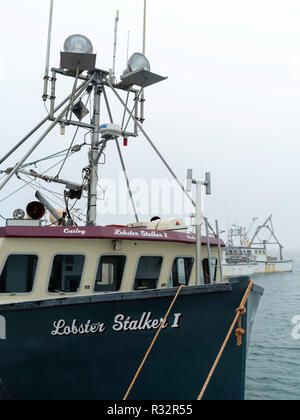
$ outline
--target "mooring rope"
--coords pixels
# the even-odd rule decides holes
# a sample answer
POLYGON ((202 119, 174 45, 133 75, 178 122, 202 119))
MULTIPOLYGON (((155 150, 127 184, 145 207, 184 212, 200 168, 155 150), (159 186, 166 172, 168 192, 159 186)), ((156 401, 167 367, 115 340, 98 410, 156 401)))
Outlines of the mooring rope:
POLYGON ((241 327, 241 321, 242 317, 246 312, 245 306, 252 289, 253 285, 252 279, 250 281, 248 287, 243 297, 239 307, 236 310, 236 315, 229 330, 216 359, 207 378, 197 399, 198 400, 202 400, 204 394, 210 381, 221 358, 229 340, 236 324, 238 321, 239 325, 236 330, 237 346, 242 346, 242 337, 245 332, 241 327))
POLYGON ((164 318, 160 325, 160 326, 152 342, 147 351, 142 362, 139 367, 131 383, 123 399, 124 401, 127 400, 128 396, 132 389, 144 365, 156 341, 162 329, 162 328, 166 321, 172 308, 176 301, 179 294, 184 286, 185 285, 181 285, 178 289, 176 294, 164 318))

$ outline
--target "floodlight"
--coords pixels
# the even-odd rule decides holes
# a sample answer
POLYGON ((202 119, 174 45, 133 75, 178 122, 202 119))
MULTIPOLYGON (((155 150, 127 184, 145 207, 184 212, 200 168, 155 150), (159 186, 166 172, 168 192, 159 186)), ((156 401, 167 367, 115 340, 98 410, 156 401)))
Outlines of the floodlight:
POLYGON ((72 35, 67 38, 64 44, 64 51, 67 52, 73 53, 88 54, 93 54, 93 46, 90 40, 84 36, 79 34, 75 34, 77 35, 72 35))
POLYGON ((64 44, 64 52, 61 52, 61 67, 70 71, 75 74, 79 69, 79 73, 85 70, 90 71, 94 71, 96 63, 96 54, 93 54, 93 46, 90 40, 84 36, 78 34, 76 35, 72 35, 67 38, 64 44))
POLYGON ((123 73, 121 77, 121 82, 116 86, 122 89, 127 89, 134 85, 136 85, 144 89, 145 88, 166 79, 166 78, 151 72, 150 69, 150 64, 147 58, 143 54, 139 53, 134 53, 130 58, 128 62, 127 69, 123 73))
POLYGON ((24 219, 25 216, 25 212, 21 209, 16 209, 13 214, 14 219, 20 220, 24 219))
POLYGON ((132 72, 143 69, 147 71, 150 71, 150 64, 148 60, 143 54, 139 53, 134 53, 130 58, 128 62, 127 70, 130 72, 132 72))

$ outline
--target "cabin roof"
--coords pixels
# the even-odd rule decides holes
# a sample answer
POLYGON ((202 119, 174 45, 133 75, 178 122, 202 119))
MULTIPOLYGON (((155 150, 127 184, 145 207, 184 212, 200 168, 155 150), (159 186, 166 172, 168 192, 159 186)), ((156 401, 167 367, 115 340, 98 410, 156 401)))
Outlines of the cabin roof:
MULTIPOLYGON (((136 240, 166 242, 191 243, 192 244, 196 242, 196 238, 195 235, 184 232, 174 231, 158 231, 125 227, 117 226, 89 226, 77 227, 73 226, 55 227, 36 227, 20 226, 16 227, 11 226, 0 228, 0 238, 58 238, 67 239, 71 238, 78 239, 97 239, 136 240)), ((217 238, 210 238, 209 242, 211 246, 217 246, 217 238)), ((206 246, 207 242, 206 237, 202 237, 202 244, 206 246)), ((221 240, 221 246, 224 247, 225 243, 221 240)))

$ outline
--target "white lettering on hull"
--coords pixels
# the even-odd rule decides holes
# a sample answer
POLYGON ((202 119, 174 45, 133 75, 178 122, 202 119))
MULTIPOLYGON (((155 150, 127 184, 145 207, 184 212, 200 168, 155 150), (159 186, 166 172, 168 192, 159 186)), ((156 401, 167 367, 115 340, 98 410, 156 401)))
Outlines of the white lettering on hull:
MULTIPOLYGON (((181 313, 174 314, 174 318, 172 324, 167 320, 163 323, 163 318, 158 319, 153 317, 151 312, 144 312, 140 318, 141 319, 134 319, 130 316, 126 316, 121 314, 116 315, 111 329, 116 332, 129 331, 145 331, 158 330, 162 324, 162 329, 173 328, 175 329, 180 327, 181 320, 183 316, 181 313)), ((75 318, 70 325, 64 320, 62 319, 53 323, 54 328, 51 332, 51 335, 56 336, 86 335, 89 334, 103 334, 107 329, 106 325, 102 322, 94 323, 90 320, 85 323, 79 323, 75 318)))
POLYGON ((76 228, 77 229, 72 228, 74 229, 69 228, 65 228, 64 231, 65 234, 79 234, 83 236, 86 234, 86 231, 82 229, 76 228))

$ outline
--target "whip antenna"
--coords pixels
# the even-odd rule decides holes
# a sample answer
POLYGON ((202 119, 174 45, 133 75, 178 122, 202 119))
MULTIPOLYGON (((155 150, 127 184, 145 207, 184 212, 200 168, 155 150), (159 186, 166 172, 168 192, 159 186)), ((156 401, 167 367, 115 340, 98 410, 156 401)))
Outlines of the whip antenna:
POLYGON ((116 81, 115 77, 116 59, 117 39, 118 28, 119 16, 119 10, 117 10, 115 20, 114 40, 113 60, 113 64, 112 73, 111 77, 114 82, 116 81))
MULTIPOLYGON (((147 10, 147 0, 144 0, 144 11, 143 30, 143 53, 145 56, 146 48, 146 28, 147 10)), ((145 120, 145 99, 144 90, 143 88, 140 103, 141 101, 141 107, 140 122, 143 124, 145 120)))
POLYGON ((143 53, 145 56, 146 50, 146 26, 147 10, 147 0, 144 0, 144 16, 143 33, 143 53))
POLYGON ((42 96, 44 103, 47 99, 48 95, 48 90, 49 72, 51 43, 52 30, 53 12, 53 8, 54 0, 50 0, 49 24, 48 31, 48 40, 47 45, 46 62, 45 70, 44 83, 44 89, 43 96, 42 96))

